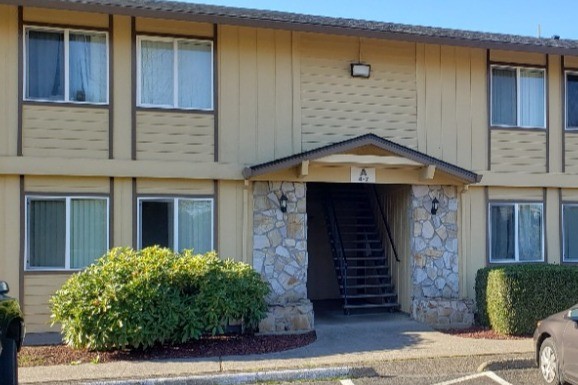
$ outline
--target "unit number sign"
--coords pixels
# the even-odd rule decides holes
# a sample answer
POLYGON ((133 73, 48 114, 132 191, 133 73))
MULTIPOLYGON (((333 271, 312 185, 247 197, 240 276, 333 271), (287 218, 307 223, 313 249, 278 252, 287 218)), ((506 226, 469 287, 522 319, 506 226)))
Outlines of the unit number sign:
POLYGON ((351 167, 351 183, 375 183, 376 177, 376 173, 375 168, 365 168, 351 167))

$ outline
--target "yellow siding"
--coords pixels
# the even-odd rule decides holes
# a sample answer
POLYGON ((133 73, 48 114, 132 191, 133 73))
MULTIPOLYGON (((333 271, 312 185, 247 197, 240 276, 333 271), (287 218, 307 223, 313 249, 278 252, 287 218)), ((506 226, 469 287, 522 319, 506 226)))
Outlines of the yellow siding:
POLYGON ((487 257, 486 253, 487 247, 486 241, 487 231, 487 207, 485 195, 483 188, 471 188, 460 196, 462 214, 460 226, 460 256, 459 260, 460 266, 460 279, 461 295, 468 298, 475 298, 475 279, 477 271, 487 265, 487 257), (462 231, 465 229, 469 229, 469 231, 462 231))
POLYGON ((132 91, 131 62, 132 58, 131 27, 131 18, 127 16, 114 16, 114 34, 112 43, 114 47, 113 63, 114 69, 112 76, 114 84, 113 95, 113 105, 114 109, 113 120, 113 159, 129 160, 132 156, 132 91))
POLYGON ((18 241, 20 238, 20 210, 20 178, 17 176, 0 176, 0 210, 0 279, 7 281, 10 287, 10 295, 19 299, 20 291, 19 287, 20 261, 20 244, 18 241))
POLYGON ((17 137, 18 125, 17 121, 18 111, 18 101, 16 95, 18 95, 18 28, 17 7, 2 5, 0 8, 0 37, 0 52, 2 52, 0 59, 0 95, 0 155, 7 155, 12 156, 16 155, 17 149, 17 137))
POLYGON ((167 179, 149 179, 143 178, 137 180, 137 194, 144 194, 152 195, 156 194, 165 195, 169 194, 180 195, 214 195, 214 182, 207 180, 167 179))
POLYGON ((559 190, 551 188, 546 190, 546 196, 544 204, 545 214, 545 232, 546 258, 549 263, 555 263, 559 264, 561 261, 561 255, 562 230, 560 226, 561 221, 560 214, 559 190))
POLYGON ((23 19, 25 23, 30 22, 66 25, 75 25, 81 28, 88 28, 92 27, 99 28, 108 28, 109 19, 107 14, 59 10, 48 9, 44 8, 33 8, 25 7, 23 10, 23 19))
POLYGON ((417 148, 416 111, 416 86, 415 45, 407 43, 312 34, 302 34, 301 39, 301 54, 300 58, 302 145, 304 151, 367 133, 373 133, 412 148, 417 148), (372 70, 370 79, 358 79, 350 77, 350 63, 361 60, 371 64, 372 70))
POLYGON ((219 161, 246 164, 254 164, 290 155, 300 151, 300 147, 295 147, 294 141, 295 129, 292 118, 293 110, 293 100, 292 33, 287 31, 277 31, 261 29, 221 26, 219 32, 220 61, 219 76, 219 95, 221 99, 219 114, 219 161))
POLYGON ((565 134, 565 172, 572 174, 578 174, 578 132, 567 131, 565 134))
POLYGON ((213 36, 213 25, 208 23, 199 23, 184 21, 161 19, 137 18, 136 21, 136 32, 179 35, 188 36, 211 37, 213 36))
POLYGON ((540 188, 519 188, 497 187, 490 187, 488 193, 489 200, 523 201, 543 201, 544 197, 544 190, 540 188))
POLYGON ((243 237, 249 237, 252 231, 248 232, 246 226, 246 208, 247 202, 244 196, 244 182, 220 181, 217 205, 219 226, 218 231, 218 244, 217 248, 221 258, 228 258, 252 264, 252 255, 248 256, 243 250, 244 241, 243 237))
POLYGON ((549 113, 548 116, 549 151, 549 172, 556 173, 562 172, 563 152, 564 120, 561 111, 565 102, 562 93, 563 76, 561 66, 561 56, 550 55, 548 63, 548 75, 551 80, 547 82, 548 88, 548 102, 551 109, 555 109, 550 111, 560 111, 557 113, 549 113))
POLYGON ((214 158, 214 116, 210 114, 200 114, 157 111, 137 111, 137 160, 157 160, 162 161, 167 160, 197 162, 211 162, 214 158))
POLYGON ((34 105, 24 105, 23 110, 23 152, 24 156, 79 158, 100 159, 108 159, 109 131, 109 125, 108 121, 109 115, 108 109, 102 108, 89 108, 58 106, 34 105))
POLYGON ((497 172, 515 172, 538 173, 546 172, 547 166, 547 134, 546 130, 491 130, 491 170, 497 172))
POLYGON ((532 64, 542 66, 546 65, 546 54, 523 52, 510 51, 496 50, 490 50, 490 60, 496 62, 512 63, 527 64, 532 64))
POLYGON ((49 299, 62 285, 71 274, 62 273, 64 274, 26 274, 24 277, 24 315, 26 323, 26 330, 28 333, 49 332, 59 332, 61 328, 57 325, 50 327, 50 316, 49 299))
POLYGON ((30 176, 26 176, 24 183, 26 192, 51 193, 61 193, 66 194, 71 193, 104 194, 108 194, 110 187, 109 178, 87 177, 70 177, 30 176))
POLYGON ((114 195, 113 208, 114 206, 113 221, 113 238, 111 242, 112 247, 123 246, 133 246, 133 209, 136 204, 133 200, 132 182, 132 178, 115 178, 113 187, 114 189, 114 195))
POLYGON ((564 66, 570 68, 578 68, 578 57, 576 56, 564 56, 564 66))
POLYGON ((565 201, 569 201, 578 202, 578 189, 563 189, 561 190, 562 196, 562 200, 565 201))

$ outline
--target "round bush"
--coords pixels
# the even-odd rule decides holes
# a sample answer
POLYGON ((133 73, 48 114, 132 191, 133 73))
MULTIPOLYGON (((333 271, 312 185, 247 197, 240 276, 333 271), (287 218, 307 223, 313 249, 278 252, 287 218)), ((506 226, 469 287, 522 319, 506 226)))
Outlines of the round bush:
POLYGON ((159 343, 177 343, 199 338, 204 333, 221 334, 229 321, 241 321, 244 327, 252 330, 266 314, 267 307, 265 298, 269 290, 268 286, 252 268, 244 263, 219 259, 214 252, 195 255, 190 251, 175 253, 168 249, 151 247, 138 251, 128 248, 116 248, 111 250, 94 264, 69 278, 50 300, 53 323, 61 323, 64 341, 74 347, 95 350, 108 350, 128 348, 146 348, 159 343))

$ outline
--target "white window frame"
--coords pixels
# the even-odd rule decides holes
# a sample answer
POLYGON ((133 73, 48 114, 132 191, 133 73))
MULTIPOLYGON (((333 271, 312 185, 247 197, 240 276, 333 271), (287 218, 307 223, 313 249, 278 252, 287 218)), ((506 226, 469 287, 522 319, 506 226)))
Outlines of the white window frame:
POLYGON ((565 125, 565 129, 571 131, 576 131, 578 130, 578 126, 568 126, 568 75, 571 75, 578 76, 578 71, 568 70, 564 72, 564 83, 565 87, 564 92, 565 93, 564 97, 565 97, 564 101, 565 111, 564 115, 565 125))
POLYGON ((23 97, 24 101, 57 103, 68 103, 90 105, 109 105, 110 70, 109 39, 109 35, 108 31, 83 29, 36 26, 23 25, 23 64, 24 68, 23 85, 23 97), (63 100, 44 99, 32 98, 26 98, 27 82, 27 70, 28 62, 26 42, 27 42, 27 30, 37 31, 56 32, 64 32, 64 98, 63 100), (97 34, 104 34, 106 38, 106 100, 103 102, 84 101, 70 100, 69 80, 70 76, 69 71, 69 37, 71 32, 74 33, 97 34))
POLYGON ((510 202, 493 201, 488 204, 488 237, 489 245, 488 243, 489 262, 493 264, 509 264, 513 263, 517 264, 522 263, 539 263, 545 261, 545 227, 544 206, 543 202, 528 201, 510 202), (519 255, 519 205, 535 205, 540 206, 542 215, 541 216, 541 259, 537 260, 520 260, 519 255), (491 209, 496 206, 514 206, 514 227, 515 231, 514 238, 515 251, 514 256, 514 260, 508 260, 502 259, 494 260, 492 255, 492 224, 491 209))
POLYGON ((563 262, 572 263, 577 263, 578 261, 578 255, 574 258, 568 258, 565 253, 566 248, 565 247, 566 241, 565 222, 565 212, 564 208, 567 207, 578 207, 578 203, 562 203, 562 208, 561 212, 562 220, 562 258, 563 262))
POLYGON ((108 197, 101 196, 65 195, 26 195, 25 200, 25 256, 24 267, 26 271, 79 271, 83 269, 70 268, 70 242, 71 226, 70 222, 71 200, 77 200, 87 199, 94 200, 106 200, 106 249, 110 249, 110 201, 108 197), (65 239, 65 267, 38 267, 30 266, 29 234, 30 220, 28 213, 29 203, 36 200, 45 201, 65 201, 65 217, 66 222, 65 226, 66 230, 65 239))
POLYGON ((142 249, 142 233, 141 212, 142 208, 141 204, 143 201, 162 202, 167 202, 172 201, 173 205, 173 230, 174 238, 173 251, 178 252, 179 248, 178 230, 179 230, 178 216, 179 200, 192 201, 209 201, 211 204, 211 222, 210 226, 211 236, 211 249, 215 250, 214 237, 214 225, 215 221, 214 198, 212 197, 170 197, 156 196, 154 197, 141 197, 137 198, 137 237, 138 239, 137 244, 138 250, 142 249))
POLYGON ((145 108, 176 109, 198 111, 214 111, 214 42, 209 39, 181 38, 182 37, 165 37, 145 35, 138 35, 137 40, 137 106, 145 108), (210 98, 211 104, 209 108, 187 107, 180 107, 178 104, 179 98, 178 63, 179 55, 178 45, 179 41, 209 43, 211 47, 211 64, 209 77, 211 77, 211 93, 210 98), (173 46, 173 105, 168 105, 150 104, 142 103, 142 77, 142 57, 141 53, 142 47, 142 41, 172 42, 173 46))
POLYGON ((518 128, 531 129, 546 129, 547 125, 547 100, 548 96, 547 91, 548 90, 547 83, 547 75, 546 68, 525 66, 517 66, 494 64, 490 66, 490 126, 493 127, 518 128), (544 116, 543 126, 524 126, 520 124, 520 111, 521 107, 520 86, 520 76, 521 70, 535 70, 543 73, 544 87, 544 98, 543 102, 544 116), (493 124, 493 100, 494 96, 493 89, 493 68, 500 69, 508 69, 516 71, 516 124, 515 126, 502 124, 493 124))

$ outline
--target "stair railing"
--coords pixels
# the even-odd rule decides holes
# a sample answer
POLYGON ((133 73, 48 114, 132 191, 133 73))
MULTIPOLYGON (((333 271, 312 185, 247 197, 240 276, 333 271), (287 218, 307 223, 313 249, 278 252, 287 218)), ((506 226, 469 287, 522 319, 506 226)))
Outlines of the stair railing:
POLYGON ((400 263, 400 261, 389 225, 383 208, 375 184, 372 187, 374 194, 374 198, 379 209, 381 216, 382 221, 386 231, 387 237, 393 252, 396 261, 400 263))
POLYGON ((348 266, 344 248, 341 238, 341 234, 337 223, 335 207, 332 197, 327 197, 325 206, 326 210, 326 214, 328 219, 332 236, 335 242, 334 251, 336 254, 341 274, 342 286, 342 294, 344 301, 344 306, 347 306, 348 302, 347 295, 348 290, 347 283, 347 268, 348 266))

